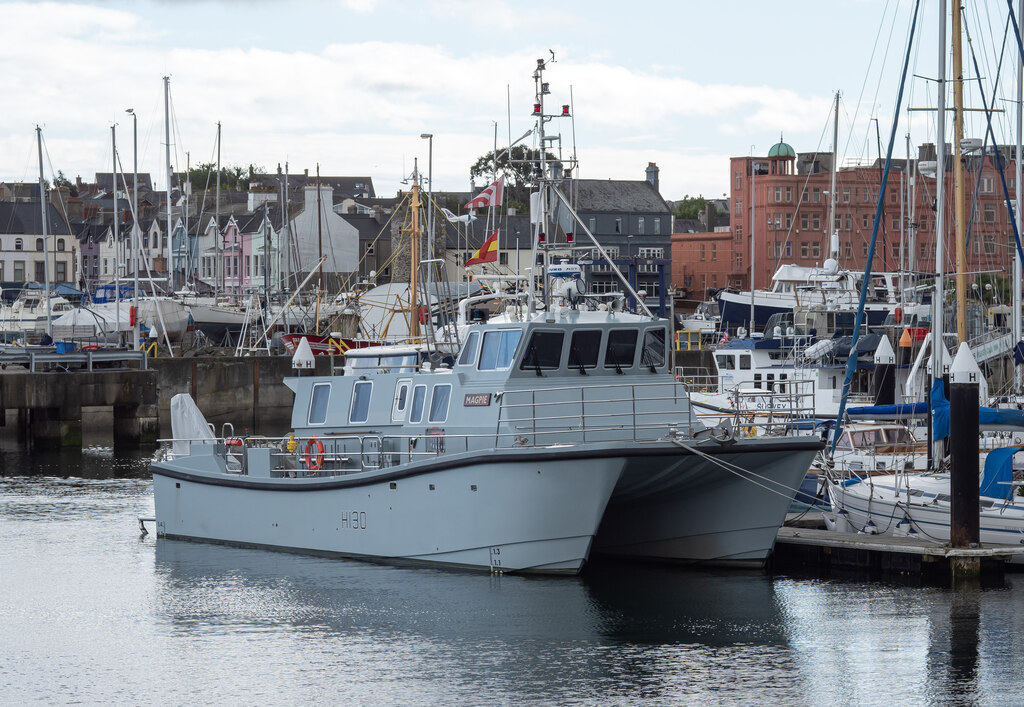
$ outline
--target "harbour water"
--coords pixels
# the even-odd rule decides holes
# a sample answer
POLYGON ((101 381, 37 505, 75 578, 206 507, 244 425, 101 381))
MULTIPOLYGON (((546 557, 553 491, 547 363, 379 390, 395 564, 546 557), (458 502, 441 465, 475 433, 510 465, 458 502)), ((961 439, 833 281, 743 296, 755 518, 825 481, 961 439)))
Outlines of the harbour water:
POLYGON ((368 704, 618 703, 785 704, 1013 704, 1024 694, 1020 657, 1024 652, 1024 575, 1009 575, 1004 587, 968 592, 727 572, 595 563, 579 578, 531 578, 406 568, 140 537, 136 517, 152 515, 152 484, 146 474, 147 452, 122 456, 103 446, 69 453, 28 452, 4 441, 0 459, 0 703, 204 703, 300 704, 318 702, 368 704))

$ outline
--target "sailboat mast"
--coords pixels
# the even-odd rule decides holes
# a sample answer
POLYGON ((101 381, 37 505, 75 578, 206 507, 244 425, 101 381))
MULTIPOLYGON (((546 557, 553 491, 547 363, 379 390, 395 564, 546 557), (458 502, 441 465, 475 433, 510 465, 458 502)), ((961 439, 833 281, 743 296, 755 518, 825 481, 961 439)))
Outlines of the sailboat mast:
MULTIPOLYGON (((316 167, 317 176, 316 178, 317 198, 317 220, 318 242, 318 260, 323 259, 322 228, 322 215, 321 192, 319 163, 316 167)), ((318 288, 322 294, 324 288, 323 275, 323 267, 321 267, 319 272, 318 281, 318 288)))
POLYGON ((945 173, 946 155, 945 132, 946 80, 946 0, 939 0, 939 30, 936 150, 936 226, 935 231, 936 261, 935 265, 936 273, 935 288, 932 304, 932 379, 942 379, 946 357, 944 341, 944 305, 945 213, 945 173))
POLYGON ((419 175, 418 170, 414 165, 414 172, 416 180, 412 187, 411 211, 410 250, 410 308, 411 312, 409 332, 411 338, 419 337, 418 275, 419 245, 420 234, 419 221, 419 210, 421 206, 419 198, 420 185, 418 181, 419 175))
MULTIPOLYGON (((1022 232, 1021 204, 1022 200, 1022 142, 1024 142, 1024 59, 1018 61, 1018 69, 1016 119, 1017 126, 1015 160, 1015 216, 1018 234, 1022 232)), ((1021 339, 1022 296, 1022 266, 1019 252, 1014 248, 1014 261, 1012 269, 1012 299, 1013 311, 1011 319, 1013 345, 1016 346, 1021 339)), ((1014 366, 1014 392, 1020 394, 1022 386, 1022 374, 1020 366, 1014 366)), ((1018 0, 1018 18, 1024 15, 1024 0, 1018 0)))
POLYGON ((41 134, 41 127, 36 125, 39 168, 39 179, 41 214, 41 225, 44 248, 44 275, 45 289, 44 296, 46 312, 46 334, 52 338, 52 323, 50 296, 48 234, 47 205, 43 165, 41 134))
MULTIPOLYGON (((173 236, 171 231, 172 225, 171 192, 171 182, 172 172, 170 156, 170 131, 169 108, 169 76, 163 77, 164 87, 165 133, 165 140, 166 186, 167 193, 166 210, 166 229, 167 237, 173 241, 173 236)), ((175 282, 174 277, 174 271, 178 264, 172 256, 171 277, 171 288, 173 292, 175 282)), ((183 238, 187 239, 187 228, 183 238)))
POLYGON ((217 152, 215 202, 216 259, 217 257, 216 278, 216 289, 215 296, 219 296, 224 289, 225 277, 225 265, 223 261, 222 235, 219 223, 220 203, 221 154, 221 124, 218 120, 217 127, 217 152))
POLYGON ((954 99, 954 139, 953 143, 954 157, 954 211, 956 246, 956 309, 958 344, 967 341, 966 328, 967 263, 966 248, 966 207, 963 181, 964 177, 962 156, 964 92, 961 47, 961 0, 954 0, 953 5, 952 28, 954 99))
POLYGON ((831 237, 836 229, 835 222, 836 202, 836 190, 838 163, 838 123, 840 92, 837 91, 835 97, 833 133, 833 162, 830 180, 830 205, 828 225, 826 231, 829 235, 829 250, 831 258, 838 259, 838 238, 831 237))
POLYGON ((116 125, 111 125, 112 152, 112 231, 114 244, 115 262, 115 284, 116 328, 119 343, 121 334, 120 323, 120 272, 123 260, 119 232, 117 197, 117 164, 116 141, 116 125))

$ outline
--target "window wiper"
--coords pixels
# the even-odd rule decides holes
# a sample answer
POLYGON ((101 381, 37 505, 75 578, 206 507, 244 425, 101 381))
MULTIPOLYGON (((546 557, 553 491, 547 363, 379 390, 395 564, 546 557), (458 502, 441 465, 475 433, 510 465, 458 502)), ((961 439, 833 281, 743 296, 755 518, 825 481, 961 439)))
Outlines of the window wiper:
POLYGON ((651 373, 656 373, 656 368, 653 362, 653 357, 648 350, 645 349, 642 354, 641 359, 641 365, 648 365, 651 373))
POLYGON ((587 375, 583 362, 577 351, 575 343, 571 345, 570 354, 569 366, 577 365, 579 373, 582 375, 587 375), (575 359, 575 364, 573 360, 573 359, 575 359))
POLYGON ((618 361, 613 349, 610 346, 607 350, 607 357, 611 359, 611 362, 615 369, 617 374, 622 374, 623 372, 622 368, 618 361))
POLYGON ((532 355, 534 365, 534 369, 538 377, 543 377, 542 369, 539 362, 539 358, 537 354, 536 344, 532 339, 530 343, 529 351, 532 355))

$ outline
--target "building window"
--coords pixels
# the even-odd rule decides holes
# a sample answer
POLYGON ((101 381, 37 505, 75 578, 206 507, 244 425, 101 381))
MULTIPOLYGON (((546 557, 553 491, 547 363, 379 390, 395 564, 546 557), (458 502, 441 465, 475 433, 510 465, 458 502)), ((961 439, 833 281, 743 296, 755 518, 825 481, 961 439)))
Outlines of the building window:
POLYGON ((499 264, 507 266, 509 261, 508 255, 508 251, 503 251, 499 253, 499 264))
POLYGON ((995 204, 985 204, 983 208, 984 208, 983 219, 985 223, 995 223, 996 219, 996 208, 995 204))
POLYGON ((846 258, 852 258, 853 250, 851 241, 846 241, 844 245, 844 253, 846 258))
POLYGON ((46 274, 45 273, 45 261, 37 261, 34 263, 35 277, 35 282, 44 282, 46 274))
POLYGON ((801 258, 808 258, 809 254, 810 244, 806 241, 801 241, 801 258))
POLYGON ((995 240, 994 236, 990 235, 984 235, 984 251, 986 255, 991 255, 995 254, 995 240))
POLYGON ((108 275, 109 272, 108 267, 108 259, 104 257, 103 262, 103 275, 108 275))
POLYGON ((55 271, 56 275, 55 278, 56 282, 67 282, 67 263, 61 261, 57 261, 55 271))
MULTIPOLYGON (((661 219, 658 217, 654 217, 654 235, 661 235, 661 219)), ((710 228, 710 223, 709 226, 710 228)))
POLYGON ((621 230, 622 224, 622 218, 620 217, 616 217, 615 222, 615 228, 614 232, 616 233, 620 233, 623 231, 621 230))
POLYGON ((869 214, 865 213, 862 216, 862 228, 866 229, 870 227, 870 218, 869 214))
POLYGON ((787 241, 785 245, 785 256, 787 257, 791 257, 792 255, 792 245, 791 243, 787 241))
POLYGON ((14 261, 13 269, 14 282, 25 283, 25 261, 14 261))
POLYGON ((863 257, 867 257, 868 256, 869 244, 868 242, 864 242, 862 247, 863 257))
POLYGON ((742 172, 735 172, 734 176, 735 190, 742 190, 742 172))
POLYGON ((801 228, 804 230, 809 230, 810 226, 810 221, 809 214, 805 213, 801 215, 801 228))
POLYGON ((743 225, 740 223, 736 223, 734 228, 734 232, 736 240, 742 240, 743 236, 743 225))
POLYGON ((821 245, 818 241, 811 244, 811 253, 813 258, 820 258, 821 252, 821 245))
POLYGON ((15 243, 15 251, 19 251, 23 250, 23 239, 19 238, 16 238, 15 243))
MULTIPOLYGON (((717 261, 717 243, 711 243, 711 261, 717 261)), ((641 256, 643 256, 643 249, 641 249, 641 256)))
POLYGON ((743 203, 742 198, 737 197, 735 201, 735 210, 736 214, 741 215, 743 212, 743 203))
POLYGON ((833 230, 836 231, 840 230, 842 227, 842 215, 837 214, 834 219, 833 230))
POLYGON ((639 216, 637 221, 638 225, 638 231, 637 231, 639 235, 645 235, 645 219, 643 216, 639 216))
POLYGON ((37 238, 35 247, 37 252, 42 252, 44 249, 44 243, 42 238, 37 238))
POLYGON ((786 203, 792 203, 792 187, 788 186, 785 189, 785 199, 786 203))
POLYGON ((776 186, 774 191, 775 195, 775 202, 782 202, 782 186, 776 186))
POLYGON ((982 193, 993 193, 993 177, 990 175, 983 175, 980 180, 979 191, 982 193))
POLYGON ((812 199, 813 203, 820 203, 821 191, 819 187, 813 187, 812 192, 812 199))
POLYGON ((848 213, 845 217, 845 230, 852 230, 853 226, 852 215, 848 213))
POLYGON ((842 203, 850 203, 850 187, 842 187, 842 203))
POLYGON ((785 227, 788 231, 792 228, 793 218, 792 214, 785 214, 785 227))
POLYGON ((806 203, 807 203, 809 199, 809 195, 807 190, 804 188, 801 193, 801 202, 806 203))
POLYGON ((870 191, 867 187, 863 187, 861 191, 862 191, 862 202, 866 203, 870 202, 870 191))
POLYGON ((812 217, 812 222, 813 230, 817 231, 821 229, 821 214, 814 214, 812 217))
POLYGON ((705 244, 701 243, 699 247, 700 259, 701 262, 705 261, 706 257, 705 256, 705 244))
POLYGON ((740 272, 743 268, 743 258, 742 253, 736 253, 734 258, 735 264, 735 269, 740 272))
POLYGON ((60 238, 58 239, 57 240, 57 251, 61 252, 65 251, 65 239, 61 238, 60 238))
POLYGON ((589 220, 589 229, 592 234, 596 231, 596 217, 590 217, 589 220))

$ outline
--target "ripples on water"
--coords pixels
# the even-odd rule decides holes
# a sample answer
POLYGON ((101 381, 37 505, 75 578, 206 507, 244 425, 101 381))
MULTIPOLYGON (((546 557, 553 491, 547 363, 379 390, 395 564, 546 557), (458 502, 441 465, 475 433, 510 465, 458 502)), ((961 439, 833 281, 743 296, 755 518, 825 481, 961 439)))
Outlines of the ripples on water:
POLYGON ((593 565, 582 578, 530 578, 406 568, 140 537, 136 517, 152 515, 152 493, 144 456, 124 458, 96 449, 79 455, 83 478, 59 478, 67 457, 29 459, 0 451, 0 702, 288 703, 329 702, 425 704, 522 702, 627 704, 640 701, 724 704, 1007 704, 1019 702, 1022 620, 1018 616, 1024 577, 1011 577, 1005 589, 957 594, 937 589, 919 589, 615 564, 593 565), (26 465, 41 476, 11 475, 11 462, 26 465))

